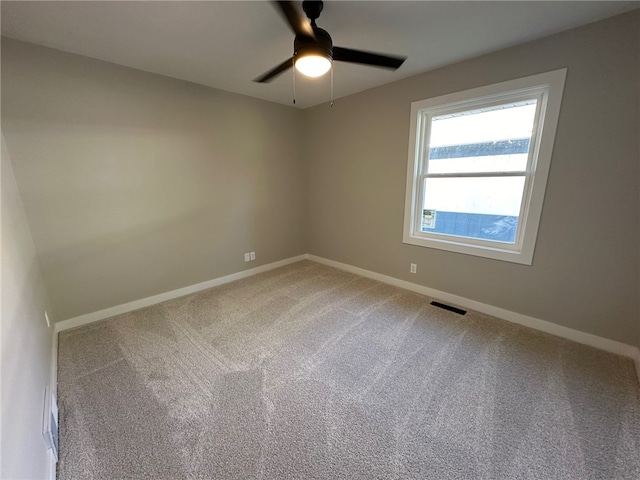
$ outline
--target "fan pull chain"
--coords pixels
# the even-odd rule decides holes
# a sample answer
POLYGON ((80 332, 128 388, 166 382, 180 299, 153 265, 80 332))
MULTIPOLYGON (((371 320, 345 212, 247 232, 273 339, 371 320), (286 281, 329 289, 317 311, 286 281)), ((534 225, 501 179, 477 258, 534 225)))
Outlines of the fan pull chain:
POLYGON ((292 68, 293 87, 293 103, 295 106, 296 102, 296 84, 295 63, 292 68))
POLYGON ((330 90, 330 107, 333 107, 334 103, 333 98, 334 100, 334 71, 333 66, 332 64, 330 71, 331 69, 331 77, 330 81, 331 85, 330 90))

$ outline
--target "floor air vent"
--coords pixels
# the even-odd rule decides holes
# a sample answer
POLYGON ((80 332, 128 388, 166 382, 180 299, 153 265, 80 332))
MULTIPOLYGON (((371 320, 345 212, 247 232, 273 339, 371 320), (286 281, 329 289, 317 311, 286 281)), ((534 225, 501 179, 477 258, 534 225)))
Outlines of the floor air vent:
POLYGON ((465 315, 467 313, 466 310, 461 309, 449 305, 434 301, 432 301, 431 304, 432 305, 461 315, 465 315))

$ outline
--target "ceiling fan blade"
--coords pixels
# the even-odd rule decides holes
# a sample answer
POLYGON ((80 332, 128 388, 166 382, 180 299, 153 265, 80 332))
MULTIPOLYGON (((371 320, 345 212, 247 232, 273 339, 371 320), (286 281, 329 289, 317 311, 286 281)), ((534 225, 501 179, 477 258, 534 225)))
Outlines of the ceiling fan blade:
POLYGON ((285 71, 293 66, 293 56, 287 60, 259 77, 258 77, 252 81, 259 83, 264 83, 268 82, 278 75, 285 71))
POLYGON ((294 2, 288 1, 273 1, 274 6, 276 7, 296 35, 307 36, 307 37, 316 38, 309 22, 294 6, 294 2))
POLYGON ((339 61, 354 63, 393 69, 395 70, 401 66, 407 57, 395 56, 350 49, 334 46, 333 49, 333 59, 339 61))

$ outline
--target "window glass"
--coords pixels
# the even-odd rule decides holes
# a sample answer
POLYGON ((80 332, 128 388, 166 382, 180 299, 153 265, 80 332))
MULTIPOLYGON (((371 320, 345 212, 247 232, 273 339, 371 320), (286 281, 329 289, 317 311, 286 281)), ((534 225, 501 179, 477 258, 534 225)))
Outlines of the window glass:
POLYGON ((525 179, 524 175, 511 177, 425 178, 423 210, 427 210, 433 219, 427 226, 420 225, 423 232, 444 234, 504 242, 515 243, 525 179))
POLYGON ((457 173, 468 172, 525 171, 536 110, 536 98, 525 102, 500 105, 448 115, 431 117, 430 136, 428 147, 428 173, 457 173))

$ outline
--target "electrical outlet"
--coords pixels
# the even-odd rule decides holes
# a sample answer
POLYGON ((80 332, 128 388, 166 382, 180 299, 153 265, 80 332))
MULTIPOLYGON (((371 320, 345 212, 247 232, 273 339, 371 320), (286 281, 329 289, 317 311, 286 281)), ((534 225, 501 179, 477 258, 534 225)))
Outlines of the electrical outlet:
POLYGON ((50 328, 50 322, 47 311, 45 311, 44 314, 45 320, 48 328, 49 326, 50 328))
POLYGON ((252 260, 252 261, 256 259, 256 255, 255 252, 250 252, 250 260, 252 260))
POLYGON ((410 273, 415 274, 416 274, 417 270, 417 264, 413 263, 411 263, 410 266, 410 273))
POLYGON ((250 253, 246 252, 248 253, 244 253, 244 260, 245 262, 249 262, 251 260, 251 256, 250 253))

